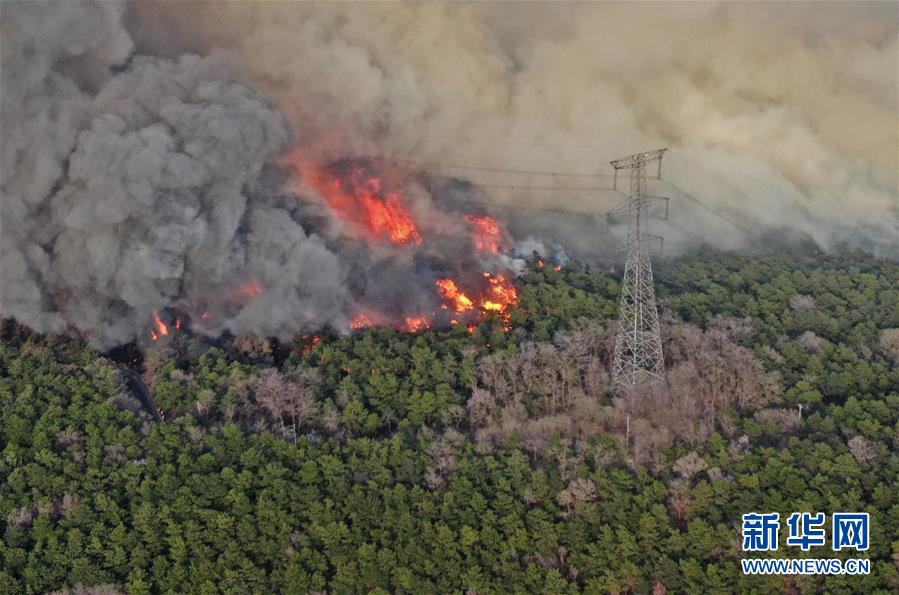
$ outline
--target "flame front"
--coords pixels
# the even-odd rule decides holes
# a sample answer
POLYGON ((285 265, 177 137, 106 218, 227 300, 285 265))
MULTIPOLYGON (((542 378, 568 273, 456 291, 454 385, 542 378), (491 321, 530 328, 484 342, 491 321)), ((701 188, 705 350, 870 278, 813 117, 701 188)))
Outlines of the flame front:
POLYGON ((168 327, 161 319, 157 312, 154 316, 154 320, 158 330, 158 334, 161 336, 167 336, 169 331, 168 332, 168 327))
MULTIPOLYGON (((500 315, 503 321, 503 326, 507 331, 510 327, 510 318, 509 307, 517 304, 519 299, 518 290, 512 281, 502 274, 494 276, 489 273, 484 273, 484 278, 487 282, 487 288, 477 294, 474 300, 460 290, 456 282, 449 278, 439 279, 436 283, 438 291, 443 299, 451 303, 453 310, 459 314, 464 314, 475 310, 481 314, 480 320, 488 313, 496 313, 500 315)), ((450 324, 457 324, 458 320, 454 319, 450 324)), ((471 322, 467 327, 472 330, 471 322)), ((470 319, 470 315, 465 317, 470 319)))
MULTIPOLYGON (((155 328, 150 330, 150 336, 152 341, 157 341, 160 337, 168 336, 169 332, 169 327, 161 318, 158 312, 154 314, 154 320, 155 328)), ((177 327, 180 330, 180 322, 179 320, 177 327)))
POLYGON ((466 215, 465 218, 472 226, 474 230, 474 240, 476 248, 479 252, 486 252, 497 254, 505 249, 506 240, 504 231, 500 223, 495 219, 486 215, 466 215))
POLYGON ((398 193, 391 193, 382 198, 377 194, 372 192, 362 195, 362 202, 366 212, 370 229, 377 235, 386 235, 393 244, 421 244, 421 238, 414 221, 402 202, 398 193))
POLYGON ((404 330, 411 332, 417 332, 421 330, 424 330, 430 327, 430 319, 426 316, 413 316, 411 317, 405 317, 405 323, 404 330))
POLYGON ((517 304, 518 300, 518 291, 514 284, 504 275, 500 275, 487 277, 490 284, 488 295, 490 297, 483 302, 482 307, 486 310, 504 312, 508 306, 517 304))
POLYGON ((461 314, 474 308, 474 303, 470 298, 460 291, 453 279, 445 278, 436 281, 438 291, 443 298, 453 303, 453 307, 454 311, 461 314))
POLYGON ((322 339, 321 335, 312 335, 310 340, 310 335, 303 335, 304 345, 300 349, 301 355, 305 356, 311 352, 320 344, 322 339))
POLYGON ((304 163, 302 149, 298 148, 282 157, 281 162, 302 174, 303 181, 313 188, 323 197, 334 214, 343 220, 365 229, 374 237, 384 237, 396 245, 417 245, 422 243, 420 232, 399 191, 395 190, 385 190, 383 178, 374 172, 373 166, 367 163, 357 164, 350 169, 344 165, 338 164, 332 167, 323 168, 304 163))
POLYGON ((351 329, 357 330, 372 326, 375 324, 371 316, 364 314, 359 314, 355 316, 351 322, 351 329))
MULTIPOLYGON (((341 159, 325 166, 317 165, 302 147, 295 147, 281 158, 280 163, 293 169, 298 175, 297 180, 317 193, 334 215, 344 222, 347 230, 372 242, 381 239, 397 246, 417 246, 423 244, 423 237, 401 190, 414 174, 385 160, 358 158, 341 159)), ((490 316, 499 315, 505 329, 509 327, 509 307, 519 302, 516 286, 505 276, 485 273, 483 278, 468 274, 457 279, 443 278, 435 280, 437 292, 444 302, 432 311, 416 311, 387 305, 386 311, 380 311, 378 305, 358 303, 356 313, 349 323, 354 330, 386 324, 407 332, 415 332, 437 325, 464 325, 470 332, 490 316)), ((459 232, 458 218, 462 215, 470 227, 471 240, 477 252, 497 255, 508 250, 511 241, 502 224, 490 215, 480 214, 440 213, 440 208, 427 211, 433 215, 428 221, 428 235, 438 239, 459 232)), ((479 267, 492 259, 477 258, 467 246, 462 257, 473 266, 479 267)), ((437 254, 443 244, 435 244, 429 255, 437 254)))

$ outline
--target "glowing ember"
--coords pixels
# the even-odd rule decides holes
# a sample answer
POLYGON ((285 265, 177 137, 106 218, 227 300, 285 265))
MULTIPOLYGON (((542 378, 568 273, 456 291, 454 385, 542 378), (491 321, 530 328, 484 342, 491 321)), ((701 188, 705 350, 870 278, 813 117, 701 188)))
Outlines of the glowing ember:
POLYGON ((464 313, 474 308, 474 302, 460 291, 453 279, 446 278, 437 280, 436 283, 439 292, 442 297, 447 300, 453 302, 454 310, 458 313, 464 313))
POLYGON ((430 320, 425 316, 417 316, 415 317, 406 317, 404 329, 409 332, 417 332, 426 329, 430 326, 430 320))
POLYGON ((155 323, 158 329, 161 336, 168 336, 168 327, 161 319, 157 312, 154 316, 155 323))
POLYGON ((246 283, 238 287, 237 292, 242 296, 248 299, 252 299, 262 294, 265 290, 259 281, 254 277, 246 283))
POLYGON ((208 320, 210 317, 210 313, 207 311, 205 311, 201 313, 200 318, 203 320, 208 320))
POLYGON ((308 335, 307 335, 302 338, 309 341, 301 349, 301 354, 304 356, 312 351, 321 343, 322 337, 319 335, 315 335, 311 337, 311 341, 308 335))
POLYGON ((493 218, 485 215, 466 215, 465 218, 474 227, 474 239, 477 250, 481 252, 499 253, 504 248, 505 242, 505 235, 500 223, 493 218))
POLYGON ((365 314, 358 314, 351 322, 351 328, 358 330, 375 325, 371 317, 365 314))

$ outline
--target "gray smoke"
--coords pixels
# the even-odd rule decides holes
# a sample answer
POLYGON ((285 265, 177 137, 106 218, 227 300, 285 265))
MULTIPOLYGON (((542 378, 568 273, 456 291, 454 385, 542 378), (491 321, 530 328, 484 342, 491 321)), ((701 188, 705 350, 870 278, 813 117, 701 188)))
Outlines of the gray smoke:
MULTIPOLYGON (((316 3, 240 2, 167 5, 138 4, 139 42, 148 47, 227 45, 239 52, 260 83, 277 99, 288 119, 303 130, 309 160, 368 153, 432 162, 518 169, 609 173, 609 159, 667 145, 665 178, 713 208, 707 210, 664 183, 651 190, 673 197, 672 219, 695 234, 689 237, 675 227, 663 227, 671 246, 704 240, 722 247, 741 248, 770 228, 805 235, 830 249, 848 243, 899 257, 899 199, 897 195, 899 51, 897 45, 898 5, 884 2, 830 2, 825 11, 816 3, 574 3, 316 3), (743 229, 727 223, 714 210, 738 221, 743 229)), ((520 189, 524 186, 584 186, 606 181, 445 169, 435 171, 481 184, 489 204, 500 207, 604 212, 621 198, 613 193, 520 189)), ((553 235, 562 227, 575 239, 589 234, 585 226, 570 226, 548 214, 527 216, 553 235)))
POLYGON ((286 147, 290 134, 284 118, 251 84, 235 56, 217 50, 204 57, 189 55, 173 60, 136 56, 119 75, 109 76, 109 67, 126 62, 132 47, 115 3, 3 3, 2 313, 41 331, 60 332, 69 327, 84 333, 97 346, 108 347, 146 335, 149 321, 169 307, 190 314, 204 331, 284 336, 323 324, 345 325, 343 311, 348 300, 342 264, 318 236, 308 235, 289 213, 265 200, 263 169, 286 147), (245 283, 264 289, 260 295, 242 295, 238 288, 245 283))
MULTIPOLYGON (((44 332, 80 331, 102 348, 147 335, 155 315, 178 311, 200 331, 282 336, 325 325, 345 329, 355 303, 390 304, 398 317, 438 305, 432 282, 441 275, 463 275, 474 257, 461 210, 492 213, 505 220, 521 251, 594 259, 606 256, 617 239, 601 232, 602 214, 621 197, 583 187, 608 185, 609 159, 666 145, 665 178, 652 192, 671 196, 674 226, 662 227, 668 251, 704 241, 726 248, 743 248, 774 229, 807 237, 825 247, 857 246, 899 258, 899 199, 897 195, 897 5, 889 3, 829 3, 825 12, 807 3, 556 3, 550 4, 199 2, 6 2, 2 3, 2 176, 0 312, 44 332), (403 250, 360 242, 352 220, 337 221, 324 209, 320 189, 297 172, 319 171, 367 155, 386 157, 427 242, 403 250), (497 169, 582 172, 601 176, 588 178, 502 172, 497 169), (280 163, 289 150, 294 170, 290 184, 280 163)), ((519 270, 520 259, 478 260, 477 270, 519 270)))

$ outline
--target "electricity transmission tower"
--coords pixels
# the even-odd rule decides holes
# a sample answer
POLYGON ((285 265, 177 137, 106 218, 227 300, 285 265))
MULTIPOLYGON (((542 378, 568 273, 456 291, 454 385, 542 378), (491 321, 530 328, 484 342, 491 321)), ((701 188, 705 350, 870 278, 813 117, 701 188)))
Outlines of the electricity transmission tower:
POLYGON ((626 199, 607 214, 609 218, 626 216, 628 224, 626 247, 627 253, 619 310, 619 320, 615 343, 612 371, 613 380, 620 393, 630 397, 632 406, 635 394, 657 386, 666 388, 664 363, 648 244, 662 238, 648 232, 649 207, 664 200, 666 219, 668 210, 668 198, 647 195, 646 167, 655 162, 659 163, 656 178, 660 178, 662 158, 667 149, 663 149, 631 155, 610 162, 616 173, 613 187, 617 188, 618 169, 630 169, 630 192, 626 199))

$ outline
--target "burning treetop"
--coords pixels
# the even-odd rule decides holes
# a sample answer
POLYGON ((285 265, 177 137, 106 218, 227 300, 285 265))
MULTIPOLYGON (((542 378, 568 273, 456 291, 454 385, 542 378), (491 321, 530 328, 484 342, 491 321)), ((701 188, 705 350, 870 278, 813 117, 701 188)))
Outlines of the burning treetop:
POLYGON ((332 210, 339 218, 365 230, 373 238, 385 238, 395 245, 417 245, 423 242, 416 223, 404 202, 398 189, 386 188, 384 179, 371 164, 356 160, 351 163, 341 161, 325 168, 297 166, 295 160, 300 158, 298 151, 293 151, 281 160, 304 173, 304 180, 322 196, 332 210))

